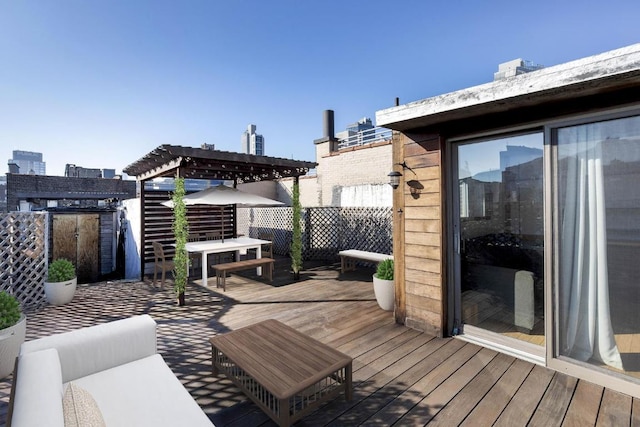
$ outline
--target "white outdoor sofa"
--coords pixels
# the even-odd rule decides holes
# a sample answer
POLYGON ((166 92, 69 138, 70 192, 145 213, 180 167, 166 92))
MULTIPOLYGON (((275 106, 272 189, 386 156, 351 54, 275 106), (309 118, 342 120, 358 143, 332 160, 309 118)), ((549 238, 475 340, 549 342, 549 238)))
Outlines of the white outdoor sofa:
POLYGON ((22 346, 14 375, 14 382, 10 407, 10 426, 16 427, 31 426, 56 426, 88 424, 73 424, 73 418, 101 417, 107 426, 212 426, 213 424, 173 373, 156 350, 156 323, 149 315, 142 315, 25 342, 22 346), (83 400, 90 401, 83 405, 83 400))

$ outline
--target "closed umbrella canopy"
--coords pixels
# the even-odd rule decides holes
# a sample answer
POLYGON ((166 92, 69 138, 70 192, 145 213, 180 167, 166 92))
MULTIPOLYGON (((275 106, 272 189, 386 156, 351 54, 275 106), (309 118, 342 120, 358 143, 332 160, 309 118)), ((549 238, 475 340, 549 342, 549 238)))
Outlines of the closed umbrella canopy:
MULTIPOLYGON (((198 192, 192 193, 183 197, 184 205, 198 205, 196 204, 222 206, 226 205, 259 206, 266 206, 283 205, 284 203, 264 197, 241 191, 237 189, 220 184, 198 192)), ((169 200, 161 203, 169 207, 173 207, 173 201, 169 200)))

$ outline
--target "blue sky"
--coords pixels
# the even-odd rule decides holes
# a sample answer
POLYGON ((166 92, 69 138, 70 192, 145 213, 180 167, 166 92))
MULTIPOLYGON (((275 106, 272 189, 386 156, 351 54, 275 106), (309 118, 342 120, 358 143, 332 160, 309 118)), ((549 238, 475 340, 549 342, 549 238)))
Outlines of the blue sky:
POLYGON ((49 175, 63 175, 66 162, 86 167, 122 169, 161 144, 197 146, 206 141, 221 150, 240 151, 240 135, 251 122, 266 139, 266 155, 315 161, 314 140, 323 136, 322 115, 325 109, 335 110, 336 132, 363 117, 375 118, 375 111, 393 106, 396 97, 405 103, 489 82, 500 63, 519 58, 551 66, 640 42, 639 1, 460 1, 456 2, 355 0, 155 1, 129 0, 0 0, 0 159, 4 172, 13 150, 42 151, 49 175))

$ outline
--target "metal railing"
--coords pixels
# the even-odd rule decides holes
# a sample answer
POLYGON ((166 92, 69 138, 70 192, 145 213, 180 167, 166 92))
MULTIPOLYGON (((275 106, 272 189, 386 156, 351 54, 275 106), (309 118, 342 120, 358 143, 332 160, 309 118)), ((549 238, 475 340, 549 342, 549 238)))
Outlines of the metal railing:
POLYGON ((369 129, 363 130, 350 135, 345 139, 340 139, 338 143, 338 149, 351 148, 349 147, 359 146, 376 142, 385 141, 390 141, 392 137, 392 131, 389 129, 377 127, 369 129))

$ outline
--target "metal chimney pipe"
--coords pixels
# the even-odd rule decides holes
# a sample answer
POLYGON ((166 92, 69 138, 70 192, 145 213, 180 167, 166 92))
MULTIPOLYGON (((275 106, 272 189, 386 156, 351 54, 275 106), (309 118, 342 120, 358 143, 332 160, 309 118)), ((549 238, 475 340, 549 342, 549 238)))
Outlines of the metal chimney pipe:
POLYGON ((325 110, 323 116, 323 129, 325 138, 333 139, 335 138, 334 119, 334 110, 325 110))

